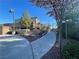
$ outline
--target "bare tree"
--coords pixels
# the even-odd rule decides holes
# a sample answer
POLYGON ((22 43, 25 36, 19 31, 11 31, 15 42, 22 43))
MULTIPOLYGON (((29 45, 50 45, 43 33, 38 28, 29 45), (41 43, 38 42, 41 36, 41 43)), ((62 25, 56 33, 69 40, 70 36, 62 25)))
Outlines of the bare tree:
POLYGON ((39 7, 42 7, 47 9, 48 11, 47 15, 48 14, 51 16, 55 16, 56 17, 56 21, 61 19, 63 17, 61 17, 63 6, 63 0, 31 0, 32 3, 39 7))

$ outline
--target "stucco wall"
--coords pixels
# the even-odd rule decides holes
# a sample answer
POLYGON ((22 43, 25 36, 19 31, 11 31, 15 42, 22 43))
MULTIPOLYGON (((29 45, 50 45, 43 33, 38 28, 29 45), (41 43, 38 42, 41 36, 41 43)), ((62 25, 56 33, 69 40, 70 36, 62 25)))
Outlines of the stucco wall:
POLYGON ((0 35, 8 34, 6 33, 10 31, 10 27, 8 26, 0 26, 0 35))
POLYGON ((3 26, 2 29, 2 34, 8 34, 6 33, 10 31, 10 27, 8 26, 3 26))

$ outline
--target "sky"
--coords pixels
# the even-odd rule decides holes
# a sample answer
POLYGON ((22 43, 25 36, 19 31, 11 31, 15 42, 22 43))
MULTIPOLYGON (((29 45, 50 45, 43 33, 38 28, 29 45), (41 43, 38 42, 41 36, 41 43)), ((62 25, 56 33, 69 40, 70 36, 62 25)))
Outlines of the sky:
POLYGON ((47 10, 45 9, 34 6, 33 4, 28 1, 30 0, 0 0, 0 24, 7 23, 12 23, 13 22, 12 18, 12 14, 8 12, 10 11, 9 10, 12 8, 15 9, 15 19, 17 19, 21 17, 23 15, 24 11, 26 11, 27 10, 31 17, 38 17, 39 21, 44 24, 48 24, 56 26, 56 22, 54 17, 50 17, 46 14, 47 12, 47 10))

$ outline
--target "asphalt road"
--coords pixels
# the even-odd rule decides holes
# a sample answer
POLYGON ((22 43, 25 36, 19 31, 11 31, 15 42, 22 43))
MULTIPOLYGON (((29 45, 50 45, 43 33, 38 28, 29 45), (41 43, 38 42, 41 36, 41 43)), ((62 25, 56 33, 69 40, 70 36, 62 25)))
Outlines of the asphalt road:
POLYGON ((32 55, 32 51, 28 41, 26 39, 22 38, 14 38, 10 37, 12 38, 0 39, 0 59, 33 59, 32 55))
POLYGON ((1 37, 0 40, 0 59, 33 59, 33 55, 34 57, 34 59, 39 59, 49 51, 54 45, 56 41, 56 33, 54 32, 50 32, 48 33, 44 36, 39 39, 35 40, 36 41, 31 42, 31 46, 28 40, 24 38, 20 38, 12 37, 6 38, 6 37, 2 39, 1 37), (33 47, 33 51, 32 49, 33 47))

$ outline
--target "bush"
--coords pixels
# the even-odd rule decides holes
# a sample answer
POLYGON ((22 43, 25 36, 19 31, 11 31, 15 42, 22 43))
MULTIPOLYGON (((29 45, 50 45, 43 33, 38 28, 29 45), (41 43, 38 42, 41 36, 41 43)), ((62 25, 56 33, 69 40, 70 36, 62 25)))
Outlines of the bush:
POLYGON ((7 34, 12 34, 12 31, 8 31, 10 32, 7 32, 7 34))
MULTIPOLYGON (((12 34, 12 31, 10 31, 5 34, 12 34)), ((15 34, 19 34, 17 31, 15 34)))
POLYGON ((62 51, 62 53, 63 59, 79 59, 79 42, 78 42, 74 40, 70 41, 66 46, 65 45, 62 51))

